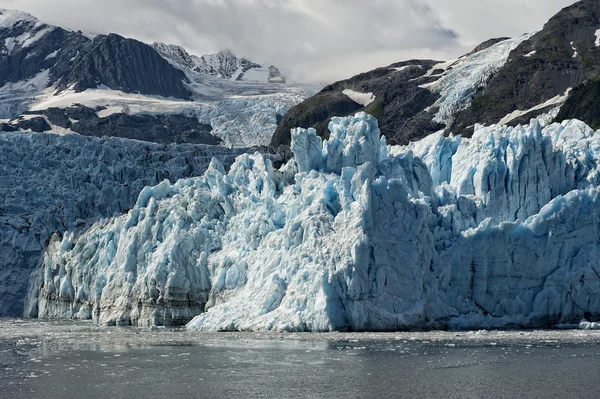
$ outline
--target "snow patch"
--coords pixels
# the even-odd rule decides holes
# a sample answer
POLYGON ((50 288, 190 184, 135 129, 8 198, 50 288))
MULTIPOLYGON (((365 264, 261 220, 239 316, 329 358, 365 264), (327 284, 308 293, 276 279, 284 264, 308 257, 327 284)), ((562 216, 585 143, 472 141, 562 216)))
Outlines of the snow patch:
POLYGON ((573 88, 569 88, 564 94, 556 96, 550 99, 543 103, 537 105, 527 110, 516 110, 506 116, 498 122, 498 125, 504 125, 521 116, 526 115, 531 112, 543 109, 550 106, 564 103, 568 98, 573 88))
POLYGON ((35 17, 30 14, 21 11, 2 9, 0 9, 0 29, 6 29, 11 27, 18 23, 27 22, 40 23, 35 17))
POLYGON ((534 50, 530 52, 523 56, 526 57, 530 57, 536 54, 536 50, 534 50))
POLYGON ((595 43, 596 47, 600 47, 600 29, 598 29, 597 31, 596 29, 595 36, 596 38, 595 43))
POLYGON ((56 57, 60 51, 60 50, 61 49, 57 50, 51 53, 46 56, 45 60, 48 60, 56 57))
POLYGON ((124 107, 118 106, 110 106, 112 107, 107 107, 107 108, 97 112, 98 117, 103 118, 104 118, 116 113, 122 113, 124 109, 124 107))
POLYGON ((30 46, 50 32, 54 29, 53 27, 49 27, 47 28, 41 29, 36 32, 32 35, 28 35, 30 36, 22 42, 22 48, 26 48, 30 46))
POLYGON ((375 101, 376 97, 372 92, 369 93, 365 93, 357 92, 353 90, 349 89, 345 89, 342 93, 349 97, 351 100, 366 107, 374 101, 375 101))
POLYGON ((398 72, 408 69, 416 65, 404 65, 406 66, 397 67, 393 67, 392 69, 398 72))

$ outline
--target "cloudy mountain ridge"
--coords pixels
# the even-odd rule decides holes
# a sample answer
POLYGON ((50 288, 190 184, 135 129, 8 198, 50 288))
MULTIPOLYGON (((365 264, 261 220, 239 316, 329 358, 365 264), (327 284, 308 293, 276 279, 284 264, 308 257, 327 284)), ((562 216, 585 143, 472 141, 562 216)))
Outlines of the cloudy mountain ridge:
POLYGON ((586 104, 593 105, 592 94, 600 73, 600 3, 592 0, 583 0, 563 9, 548 21, 542 30, 511 39, 487 41, 470 53, 450 62, 421 60, 398 63, 331 84, 315 96, 296 106, 285 116, 272 141, 273 145, 290 144, 289 129, 297 127, 315 127, 320 134, 326 136, 328 120, 333 116, 346 116, 358 110, 369 112, 380 120, 382 132, 392 144, 406 144, 440 130, 470 137, 476 124, 515 125, 528 122, 530 118, 548 114, 550 119, 555 118, 564 103, 560 118, 578 118, 596 127, 600 109, 581 104, 581 99, 587 99, 586 104), (372 93, 374 101, 366 105, 358 103, 345 94, 348 90, 359 93, 372 93))

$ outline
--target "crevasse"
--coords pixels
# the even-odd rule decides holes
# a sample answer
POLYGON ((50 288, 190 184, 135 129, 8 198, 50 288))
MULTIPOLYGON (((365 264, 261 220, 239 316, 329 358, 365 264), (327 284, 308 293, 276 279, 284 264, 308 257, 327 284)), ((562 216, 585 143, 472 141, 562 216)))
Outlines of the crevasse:
POLYGON ((98 223, 82 234, 54 238, 46 250, 44 262, 31 282, 28 308, 37 308, 39 317, 92 318, 103 324, 184 324, 198 330, 282 330, 295 331, 370 330, 374 331, 416 328, 478 328, 508 326, 543 326, 598 318, 600 311, 600 272, 598 158, 600 135, 581 122, 574 120, 543 127, 534 119, 528 127, 477 127, 473 138, 445 137, 440 133, 405 147, 387 147, 374 118, 362 112, 353 117, 332 119, 330 140, 322 142, 313 130, 296 129, 291 135, 294 159, 277 171, 259 154, 240 156, 228 172, 215 160, 203 176, 143 190, 135 207, 126 215, 98 223))

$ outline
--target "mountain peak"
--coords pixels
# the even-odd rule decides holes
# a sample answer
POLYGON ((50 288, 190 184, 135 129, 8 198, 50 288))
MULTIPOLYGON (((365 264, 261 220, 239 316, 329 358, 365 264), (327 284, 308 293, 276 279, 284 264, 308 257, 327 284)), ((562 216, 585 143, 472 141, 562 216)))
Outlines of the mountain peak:
POLYGON ((12 10, 0 8, 0 29, 10 28, 19 23, 26 22, 33 23, 37 25, 41 25, 43 23, 30 14, 25 12, 16 10, 12 10))
POLYGON ((194 72, 218 77, 226 80, 268 83, 285 83, 286 80, 283 74, 275 67, 271 65, 265 68, 261 65, 244 58, 239 58, 229 49, 225 49, 215 53, 206 54, 201 56, 191 55, 181 46, 162 43, 154 43, 152 46, 159 54, 177 68, 194 72))

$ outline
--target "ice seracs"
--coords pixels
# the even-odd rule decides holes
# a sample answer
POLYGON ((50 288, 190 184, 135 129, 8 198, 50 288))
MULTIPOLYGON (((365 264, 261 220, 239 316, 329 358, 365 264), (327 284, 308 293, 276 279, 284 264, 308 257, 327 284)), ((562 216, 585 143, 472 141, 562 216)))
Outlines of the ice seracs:
POLYGON ((474 328, 516 325, 527 327, 579 322, 583 317, 594 320, 600 316, 600 277, 598 231, 600 223, 599 155, 600 135, 578 120, 543 127, 535 119, 529 126, 477 128, 472 139, 436 135, 405 147, 387 147, 374 118, 361 112, 353 117, 331 119, 329 140, 323 141, 312 130, 296 129, 291 136, 295 158, 278 170, 260 154, 240 156, 228 172, 215 160, 203 176, 143 190, 134 208, 125 215, 98 223, 81 235, 68 234, 51 242, 33 285, 27 307, 39 309, 39 317, 91 318, 103 324, 182 324, 196 314, 187 327, 194 330, 285 330, 289 331, 392 330, 415 328, 474 328))
POLYGON ((0 134, 0 242, 0 316, 18 316, 23 314, 23 308, 30 272, 40 263, 42 252, 53 233, 78 232, 99 219, 121 214, 134 206, 140 193, 145 186, 157 184, 166 179, 176 181, 181 178, 199 175, 205 171, 214 156, 228 167, 245 149, 229 149, 219 146, 191 145, 166 145, 112 138, 93 138, 72 134, 63 135, 49 134, 10 133, 4 132, 0 134))

